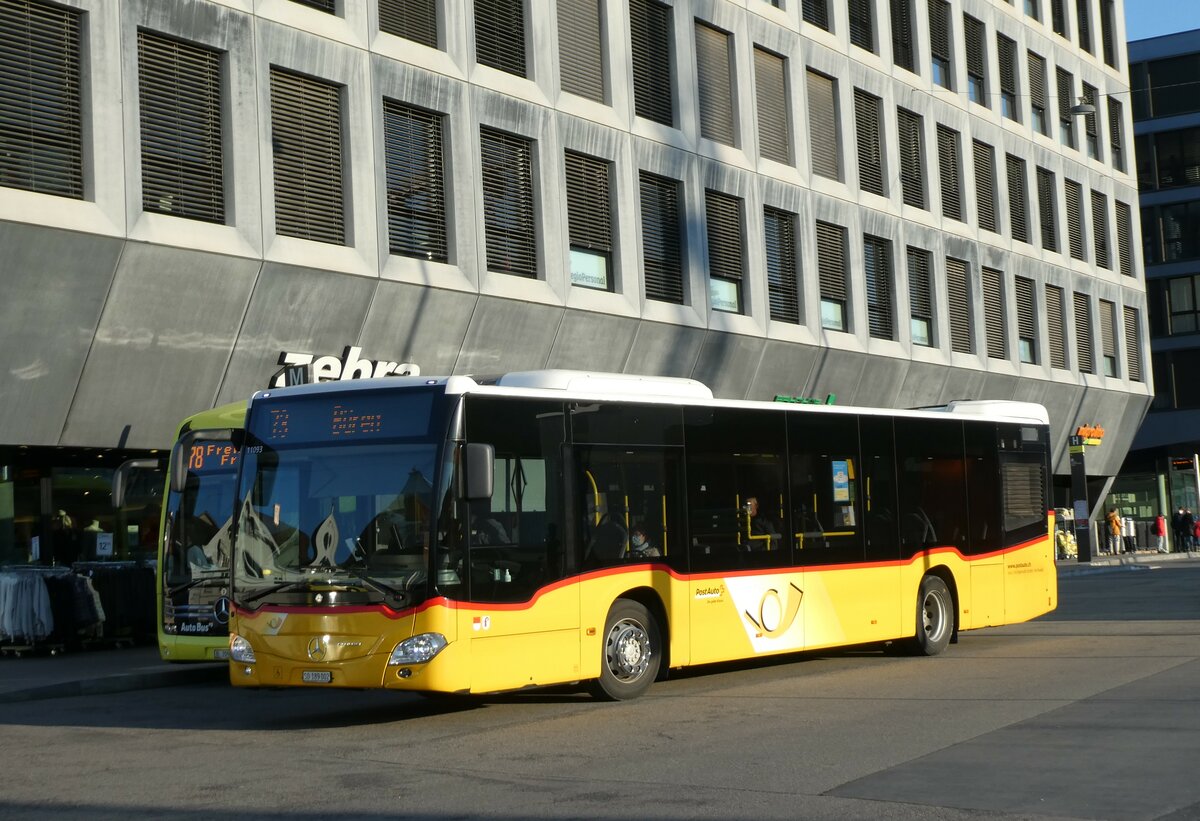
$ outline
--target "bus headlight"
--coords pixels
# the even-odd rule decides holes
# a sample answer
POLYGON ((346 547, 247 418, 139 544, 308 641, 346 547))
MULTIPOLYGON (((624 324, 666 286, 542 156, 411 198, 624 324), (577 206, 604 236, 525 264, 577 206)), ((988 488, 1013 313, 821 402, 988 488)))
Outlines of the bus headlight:
POLYGON ((230 658, 234 661, 245 663, 252 663, 256 662, 256 658, 252 645, 247 639, 235 634, 230 636, 230 658))
POLYGON ((447 640, 441 634, 433 633, 425 633, 410 638, 398 644, 392 652, 388 662, 389 666, 394 665, 424 663, 429 661, 433 658, 447 645, 447 640))

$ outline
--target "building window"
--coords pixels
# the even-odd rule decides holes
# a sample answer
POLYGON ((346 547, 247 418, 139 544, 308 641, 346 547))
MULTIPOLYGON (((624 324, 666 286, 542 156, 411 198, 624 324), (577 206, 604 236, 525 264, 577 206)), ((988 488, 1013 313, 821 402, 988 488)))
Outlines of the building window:
POLYGON ((643 171, 640 174, 640 199, 645 293, 646 299, 683 304, 683 264, 680 202, 681 198, 680 182, 643 171))
POLYGON ((1047 85, 1046 64, 1044 58, 1028 51, 1028 61, 1030 92, 1031 122, 1033 130, 1049 137, 1049 128, 1046 114, 1047 100, 1047 85))
POLYGON ((796 227, 796 214, 767 206, 764 210, 764 227, 766 267, 771 320, 800 324, 799 286, 797 272, 796 227))
POLYGON ((1056 71, 1060 140, 1065 145, 1072 148, 1076 147, 1073 117, 1070 111, 1074 103, 1073 96, 1074 77, 1068 72, 1059 67, 1056 71))
POLYGON ((1085 294, 1080 292, 1074 292, 1073 297, 1076 355, 1079 373, 1095 373, 1093 354, 1093 336, 1089 297, 1085 294))
POLYGON ((963 221, 961 195, 961 186, 962 174, 958 132, 939 124, 937 130, 940 184, 943 216, 951 219, 963 221))
POLYGON ((1100 313, 1101 348, 1104 376, 1117 377, 1117 362, 1115 344, 1115 302, 1099 299, 1100 313))
POLYGON ((825 30, 829 31, 829 20, 827 2, 829 0, 802 0, 802 14, 803 20, 819 27, 825 30))
POLYGON ((611 163, 605 160, 566 150, 564 154, 569 234, 571 284, 601 290, 613 290, 612 257, 613 245, 611 183, 611 163))
POLYGON ((273 67, 270 71, 273 165, 275 201, 276 234, 336 244, 345 244, 345 232, 342 131, 341 120, 341 86, 273 67))
POLYGON ((1040 0, 1025 0, 1024 6, 1026 15, 1037 21, 1041 20, 1040 0))
POLYGON ((785 164, 791 162, 787 87, 785 58, 755 46, 754 55, 759 151, 761 156, 785 164))
POLYGON ((742 216, 742 202, 740 198, 716 191, 705 190, 705 202, 709 264, 709 290, 711 307, 715 310, 736 313, 742 313, 742 283, 744 276, 744 262, 742 216))
POLYGON ((1082 261, 1086 261, 1083 234, 1082 207, 1082 184, 1069 179, 1065 179, 1065 193, 1069 251, 1072 258, 1082 261))
POLYGON ((435 0, 379 0, 379 25, 381 31, 419 43, 431 48, 438 48, 438 32, 435 0))
POLYGON ((485 127, 480 128, 481 163, 481 184, 483 196, 487 269, 495 272, 531 278, 537 278, 537 233, 535 219, 532 142, 527 139, 485 127))
POLYGON ((0 182, 0 186, 79 199, 84 196, 81 103, 81 15, 65 8, 33 2, 0 2, 0 182))
POLYGON ((697 59, 698 100, 701 136, 728 145, 735 145, 733 109, 733 85, 729 35, 696 20, 695 27, 695 42, 697 59))
POLYGON ((822 328, 840 331, 849 331, 847 311, 846 258, 846 231, 842 227, 818 221, 816 227, 817 256, 822 328))
POLYGON ((968 279, 968 267, 965 261, 948 257, 946 259, 948 311, 950 325, 951 347, 952 352, 970 354, 974 351, 971 328, 971 306, 968 279))
POLYGON ((914 113, 900 107, 897 111, 897 119, 900 160, 900 178, 903 202, 909 206, 926 209, 924 179, 924 169, 922 143, 922 118, 914 113))
POLYGON ((599 0, 558 0, 557 14, 558 44, 561 88, 565 91, 600 102, 605 102, 604 68, 602 34, 601 7, 599 0))
POLYGON ((524 0, 474 0, 476 62, 518 76, 525 77, 527 69, 525 36, 524 0))
POLYGON ((870 337, 889 340, 895 338, 893 295, 895 290, 893 280, 894 276, 891 258, 891 243, 887 240, 867 235, 864 239, 864 261, 865 291, 870 337))
POLYGON ((1100 0, 1103 53, 1105 63, 1114 68, 1118 68, 1116 42, 1114 28, 1114 0, 1100 0))
POLYGON ((953 87, 951 66, 952 58, 950 27, 950 5, 944 0, 929 0, 929 10, 930 42, 932 78, 935 84, 949 89, 953 87))
POLYGON ((1050 0, 1052 28, 1055 33, 1065 38, 1068 36, 1066 27, 1065 0, 1050 0))
POLYGON ((908 286, 910 299, 910 330, 913 345, 931 346, 935 344, 933 329, 934 316, 931 277, 932 259, 929 251, 908 246, 907 251, 908 286))
POLYGON ((871 52, 875 51, 874 39, 873 10, 874 0, 848 0, 849 32, 851 44, 871 52))
POLYGON ((1091 32, 1090 7, 1091 0, 1077 0, 1076 6, 1077 18, 1077 27, 1080 47, 1085 51, 1089 53, 1094 53, 1094 47, 1091 32))
POLYGON ((975 175, 979 228, 997 233, 996 210, 996 180, 995 157, 993 147, 978 140, 973 140, 973 159, 975 175))
POLYGON ((1200 275, 1169 278, 1165 283, 1165 304, 1168 321, 1166 331, 1167 335, 1193 334, 1200 330, 1200 275))
POLYGON ((1020 121, 1019 110, 1017 103, 1017 47, 1014 41, 1003 35, 997 33, 997 46, 999 69, 999 81, 1001 92, 1001 100, 1002 116, 1015 121, 1020 121))
POLYGON ((1112 266, 1110 255, 1107 204, 1107 198, 1102 192, 1091 191, 1093 231, 1095 243, 1095 261, 1099 267, 1110 270, 1112 266))
POLYGON ((964 15, 964 28, 968 81, 968 92, 970 100, 985 107, 990 107, 987 95, 986 72, 986 51, 985 28, 982 22, 968 15, 964 15))
MULTIPOLYGON (((1161 206, 1158 210, 1158 234, 1161 238, 1162 250, 1153 258, 1165 262, 1171 262, 1194 259, 1200 256, 1200 199, 1166 206, 1161 206)), ((1143 224, 1153 226, 1155 222, 1147 222, 1143 224)))
POLYGON ((1056 223, 1055 214, 1056 196, 1054 174, 1046 169, 1038 167, 1036 171, 1038 190, 1039 221, 1042 245, 1044 249, 1057 252, 1058 248, 1056 223))
POLYGON ((444 263, 448 261, 443 142, 443 115, 385 99, 383 103, 384 146, 386 173, 389 251, 393 254, 444 263))
POLYGON ((1124 142, 1123 133, 1123 110, 1120 102, 1116 100, 1111 96, 1107 96, 1107 103, 1111 160, 1113 166, 1116 170, 1124 172, 1126 167, 1123 149, 1124 142))
POLYGON ((1099 105, 1097 89, 1083 82, 1082 87, 1082 97, 1084 102, 1096 108, 1098 112, 1084 115, 1086 141, 1088 156, 1093 159, 1100 159, 1098 124, 1099 117, 1098 110, 1099 105))
POLYGON ((1128 377, 1131 381, 1143 382, 1139 315, 1136 308, 1125 306, 1123 310, 1123 321, 1128 377))
POLYGON ((1131 243, 1132 231, 1130 206, 1126 203, 1115 200, 1116 214, 1117 245, 1120 274, 1127 277, 1134 277, 1131 243))
POLYGON ((220 52, 142 31, 138 31, 138 69, 142 174, 142 205, 144 210, 217 223, 225 223, 225 207, 221 90, 222 58, 220 52))
POLYGON ((1004 304, 1002 286, 1002 271, 985 267, 981 271, 982 292, 984 305, 986 343, 988 358, 1005 359, 1007 348, 1004 304))
POLYGON ((1014 286, 1017 314, 1018 344, 1018 352, 1021 363, 1037 364, 1036 313, 1034 290, 1034 281, 1020 276, 1014 278, 1014 286))
POLYGON ((894 64, 911 72, 916 72, 915 51, 912 34, 911 17, 911 0, 890 0, 890 13, 893 55, 894 64))
POLYGON ((1028 195, 1024 160, 1011 155, 1006 155, 1010 218, 1013 239, 1023 242, 1029 242, 1027 211, 1028 195))
POLYGON ((674 125, 674 115, 672 89, 671 8, 653 0, 629 0, 632 61, 635 110, 636 115, 669 126, 674 125))
POLYGON ((882 152, 880 120, 880 99, 856 87, 854 91, 857 152, 861 189, 881 196, 885 195, 883 179, 882 152))
POLYGON ((1064 370, 1067 368, 1065 340, 1065 315, 1064 292, 1061 287, 1050 285, 1045 285, 1045 295, 1050 363, 1051 367, 1064 370))
POLYGON ((335 0, 294 0, 292 1, 308 7, 331 14, 335 14, 335 0))
POLYGON ((808 69, 806 74, 809 111, 810 153, 813 173, 831 179, 840 180, 840 144, 837 131, 835 80, 808 69))

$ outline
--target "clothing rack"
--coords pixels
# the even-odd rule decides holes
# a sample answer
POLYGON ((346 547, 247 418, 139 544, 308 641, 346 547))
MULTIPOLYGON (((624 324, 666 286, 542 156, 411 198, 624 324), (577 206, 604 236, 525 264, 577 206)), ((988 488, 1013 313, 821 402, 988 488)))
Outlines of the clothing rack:
POLYGON ((15 565, 0 568, 0 654, 20 656, 28 652, 47 651, 52 655, 63 652, 69 643, 74 643, 103 623, 103 612, 90 581, 73 573, 72 569, 64 566, 15 565))

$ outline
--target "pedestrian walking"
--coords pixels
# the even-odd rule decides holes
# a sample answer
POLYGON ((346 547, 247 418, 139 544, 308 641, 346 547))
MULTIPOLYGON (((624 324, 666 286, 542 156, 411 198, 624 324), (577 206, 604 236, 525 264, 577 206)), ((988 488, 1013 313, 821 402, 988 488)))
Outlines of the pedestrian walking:
POLYGON ((1120 515, 1118 510, 1114 508, 1109 510, 1106 516, 1107 528, 1108 526, 1107 552, 1112 555, 1118 554, 1121 549, 1122 523, 1120 515))
POLYGON ((1152 533, 1154 537, 1154 547, 1158 553, 1164 554, 1168 552, 1165 540, 1166 530, 1166 521, 1164 516, 1160 514, 1155 519, 1152 524, 1152 533))
POLYGON ((1186 534, 1184 526, 1184 509, 1181 505, 1172 516, 1172 530, 1174 546, 1176 552, 1182 552, 1187 550, 1187 543, 1186 534))
POLYGON ((1184 508, 1183 521, 1184 550, 1189 552, 1195 547, 1195 531, 1196 519, 1190 508, 1184 508))

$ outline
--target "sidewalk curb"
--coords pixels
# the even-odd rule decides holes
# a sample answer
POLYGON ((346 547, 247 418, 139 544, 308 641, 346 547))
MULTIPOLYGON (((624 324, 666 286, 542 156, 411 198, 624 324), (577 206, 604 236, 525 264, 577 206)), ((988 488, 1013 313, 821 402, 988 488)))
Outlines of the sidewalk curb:
POLYGON ((1108 556, 1095 559, 1088 563, 1080 563, 1070 560, 1056 561, 1058 576, 1068 577, 1116 572, 1152 570, 1160 563, 1195 559, 1196 555, 1192 553, 1176 553, 1162 554, 1150 551, 1145 551, 1130 555, 1108 556))
POLYGON ((223 664, 203 664, 185 668, 111 675, 98 678, 68 681, 0 693, 0 704, 17 703, 38 700, 107 694, 180 685, 220 681, 228 679, 228 665, 223 664))

